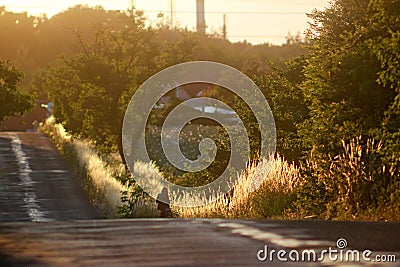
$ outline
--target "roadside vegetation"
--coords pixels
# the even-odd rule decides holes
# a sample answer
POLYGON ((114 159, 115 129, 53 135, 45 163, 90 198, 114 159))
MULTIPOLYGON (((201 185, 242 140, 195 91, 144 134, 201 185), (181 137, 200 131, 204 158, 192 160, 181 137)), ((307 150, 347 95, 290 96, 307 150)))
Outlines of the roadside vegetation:
MULTIPOLYGON (((105 156, 97 152, 92 144, 69 135, 61 124, 56 124, 53 116, 40 126, 40 130, 48 135, 55 143, 66 159, 82 179, 82 185, 91 198, 95 207, 107 218, 130 217, 158 217, 159 213, 154 199, 145 194, 137 185, 132 177, 118 158, 109 155, 105 156)), ((300 184, 299 169, 282 158, 278 156, 271 164, 266 161, 252 164, 242 173, 238 183, 229 197, 222 197, 217 201, 205 206, 185 208, 177 207, 171 207, 176 217, 193 217, 258 218, 281 217, 296 197, 296 189, 300 184), (251 191, 252 180, 261 178, 255 177, 256 173, 267 177, 261 187, 255 192, 251 191), (256 172, 256 169, 261 169, 261 172, 256 172)), ((144 165, 142 175, 150 175, 151 167, 144 165)))
POLYGON ((40 131, 46 134, 51 138, 65 158, 82 180, 82 185, 85 191, 90 197, 92 203, 105 218, 113 218, 126 217, 130 213, 134 213, 136 217, 158 217, 158 212, 154 200, 146 196, 141 190, 137 195, 138 187, 130 184, 127 178, 131 175, 126 172, 125 165, 119 160, 118 155, 102 154, 97 151, 92 143, 72 136, 67 132, 61 124, 55 122, 54 117, 50 117, 45 122, 40 124, 40 131), (135 201, 130 201, 128 197, 135 196, 136 193, 135 201))
POLYGON ((5 118, 15 115, 17 113, 22 114, 25 112, 30 110, 33 106, 33 97, 28 94, 21 89, 21 80, 23 75, 20 71, 15 68, 10 61, 5 61, 3 62, 0 58, 0 122, 5 118))
MULTIPOLYGON (((281 46, 262 45, 256 46, 246 43, 231 43, 218 35, 202 35, 181 29, 172 29, 162 24, 147 28, 142 13, 134 10, 125 13, 77 6, 49 20, 42 18, 32 30, 43 29, 40 34, 45 34, 55 22, 65 23, 67 17, 73 15, 80 18, 95 14, 101 23, 94 29, 86 29, 89 34, 82 35, 75 31, 76 51, 66 53, 55 62, 49 57, 46 68, 37 60, 24 68, 29 74, 25 82, 31 93, 45 96, 54 101, 54 122, 44 128, 54 139, 66 156, 85 178, 84 184, 96 204, 107 216, 134 217, 158 216, 154 201, 141 190, 123 165, 121 131, 123 116, 131 96, 146 79, 164 68, 178 63, 195 60, 208 60, 220 62, 234 67, 251 77, 264 94, 274 114, 277 130, 277 154, 269 171, 262 159, 256 161, 260 134, 254 117, 245 102, 215 86, 208 87, 204 94, 230 104, 243 121, 250 136, 251 150, 251 162, 231 194, 207 206, 194 208, 172 208, 177 217, 273 218, 348 220, 400 220, 400 28, 400 0, 336 0, 326 9, 308 14, 312 20, 306 38, 288 38, 288 43, 281 46), (264 170, 265 182, 256 192, 250 192, 249 186, 256 168, 264 170), (70 133, 71 137, 58 137, 54 130, 62 132, 61 127, 70 133)), ((230 143, 224 138, 217 140, 219 154, 213 166, 199 173, 182 173, 168 165, 160 154, 158 122, 167 115, 161 112, 152 116, 148 126, 147 144, 158 170, 175 183, 187 186, 197 186, 211 182, 226 165, 226 155, 230 153, 230 143)), ((183 150, 195 158, 200 135, 225 136, 224 130, 216 126, 193 124, 181 137, 183 150)), ((164 112, 171 109, 180 102, 171 100, 164 112)), ((0 20, 6 16, 11 15, 3 11, 0 20)))

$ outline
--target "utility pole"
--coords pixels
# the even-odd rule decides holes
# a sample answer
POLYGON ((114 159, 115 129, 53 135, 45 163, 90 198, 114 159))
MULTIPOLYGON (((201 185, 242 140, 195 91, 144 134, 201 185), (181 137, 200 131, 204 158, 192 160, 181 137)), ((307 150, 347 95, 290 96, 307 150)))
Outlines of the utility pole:
POLYGON ((205 21, 204 1, 205 0, 196 0, 197 14, 197 32, 201 34, 205 34, 205 30, 206 26, 205 21))
POLYGON ((226 23, 226 14, 223 14, 223 29, 222 27, 223 33, 223 37, 226 41, 227 38, 227 34, 226 23))
POLYGON ((128 10, 130 10, 134 9, 135 5, 135 0, 128 0, 128 10))
POLYGON ((175 0, 170 0, 169 3, 170 19, 170 24, 171 30, 174 26, 174 17, 175 13, 174 15, 175 11, 175 0))

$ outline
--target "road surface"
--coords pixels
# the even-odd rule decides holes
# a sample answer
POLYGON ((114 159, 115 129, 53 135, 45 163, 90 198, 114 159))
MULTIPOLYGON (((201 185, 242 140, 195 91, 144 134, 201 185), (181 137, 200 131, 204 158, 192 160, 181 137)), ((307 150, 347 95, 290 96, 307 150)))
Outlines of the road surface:
POLYGON ((400 266, 400 223, 390 222, 349 222, 246 220, 204 219, 153 219, 103 220, 92 207, 82 191, 79 180, 63 161, 60 155, 46 136, 33 133, 0 133, 0 244, 0 266, 400 266))
POLYGON ((83 191, 81 183, 75 173, 69 168, 56 148, 46 135, 38 133, 8 132, 0 132, 0 222, 23 221, 43 221, 66 220, 89 219, 101 218, 97 211, 91 206, 89 200, 83 191))
MULTIPOLYGON (((0 224, 0 250, 3 254, 0 258, 0 266, 400 266, 399 240, 400 226, 394 223, 321 222, 317 221, 301 222, 225 220, 215 219, 190 219, 186 220, 176 219, 138 219, 136 220, 98 220, 67 222, 11 223, 0 224), (330 249, 340 251, 336 243, 339 238, 347 240, 347 247, 342 247, 344 252, 358 249, 360 257, 365 250, 370 250, 372 254, 368 258, 373 261, 377 255, 388 258, 395 257, 396 262, 379 263, 362 260, 358 262, 332 261, 326 253, 321 259, 321 251, 330 249), (264 261, 266 245, 269 252, 282 250, 286 251, 286 259, 291 251, 313 250, 321 261, 280 262, 275 254, 264 261)), ((295 251, 292 256, 295 260, 295 251)))

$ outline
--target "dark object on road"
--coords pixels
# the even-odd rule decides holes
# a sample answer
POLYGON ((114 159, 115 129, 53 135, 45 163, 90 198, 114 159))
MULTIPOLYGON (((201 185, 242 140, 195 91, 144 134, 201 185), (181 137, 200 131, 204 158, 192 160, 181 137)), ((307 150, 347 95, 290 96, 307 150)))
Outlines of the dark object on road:
POLYGON ((156 202, 158 204, 157 209, 160 210, 160 218, 172 218, 172 212, 170 208, 169 201, 168 192, 166 188, 163 188, 160 194, 158 194, 156 202))
POLYGON ((158 200, 156 200, 156 201, 158 205, 157 209, 160 210, 160 218, 172 218, 172 212, 169 205, 158 200))

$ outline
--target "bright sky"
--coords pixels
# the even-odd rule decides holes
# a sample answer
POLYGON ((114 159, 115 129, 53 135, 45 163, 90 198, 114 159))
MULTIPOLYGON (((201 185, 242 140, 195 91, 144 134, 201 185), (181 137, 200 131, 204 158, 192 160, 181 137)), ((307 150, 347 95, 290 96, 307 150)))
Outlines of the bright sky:
MULTIPOLYGON (((298 32, 303 33, 307 27, 308 18, 306 17, 306 13, 311 12, 314 8, 322 9, 328 5, 328 0, 229 0, 205 0, 205 17, 207 28, 207 32, 222 32, 223 18, 223 14, 226 13, 226 25, 228 38, 232 41, 239 41, 246 40, 254 44, 268 42, 275 44, 280 44, 285 42, 285 37, 290 31, 293 35, 298 32)), ((46 13, 50 17, 59 12, 77 4, 86 4, 90 6, 102 5, 106 9, 127 10, 130 0, 17 0, 0 0, 0 6, 6 6, 7 10, 17 12, 27 11, 31 15, 38 15, 42 13, 46 13)), ((194 30, 196 23, 196 0, 173 0, 175 8, 174 25, 194 30)), ((169 22, 170 15, 169 10, 171 0, 133 0, 137 9, 144 10, 150 24, 161 20, 156 16, 160 12, 164 12, 164 21, 169 22)))

